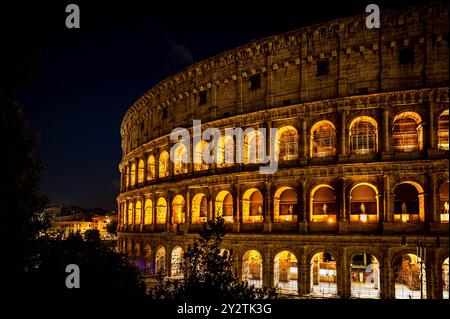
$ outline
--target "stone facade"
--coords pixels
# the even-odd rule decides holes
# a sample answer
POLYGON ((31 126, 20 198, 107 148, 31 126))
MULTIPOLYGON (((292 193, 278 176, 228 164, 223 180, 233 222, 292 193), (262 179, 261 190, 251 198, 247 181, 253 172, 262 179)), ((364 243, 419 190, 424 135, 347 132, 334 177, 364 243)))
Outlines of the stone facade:
MULTIPOLYGON (((172 250, 176 247, 186 248, 194 239, 201 226, 199 218, 212 218, 215 212, 225 212, 225 200, 221 194, 229 194, 231 206, 227 225, 229 232, 225 237, 224 248, 233 251, 236 274, 242 279, 243 256, 250 250, 257 250, 261 259, 262 285, 275 287, 275 257, 280 251, 287 250, 295 256, 297 273, 296 292, 300 295, 311 293, 311 260, 316 252, 326 252, 333 256, 336 267, 336 295, 345 298, 352 296, 352 265, 355 256, 363 252, 378 259, 380 273, 379 298, 396 298, 394 272, 399 256, 415 253, 419 238, 427 247, 427 257, 422 259, 425 271, 424 292, 428 298, 442 298, 444 282, 441 268, 448 255, 448 209, 445 216, 445 202, 448 206, 448 8, 442 3, 409 7, 399 12, 383 12, 380 29, 366 29, 364 16, 345 18, 256 41, 195 64, 166 79, 146 93, 126 113, 121 129, 123 158, 119 166, 122 175, 119 205, 119 248, 133 253, 140 260, 151 263, 147 270, 151 273, 165 269, 170 276, 172 250), (193 119, 202 119, 202 128, 213 127, 223 130, 231 127, 290 128, 292 148, 285 160, 280 160, 277 173, 261 175, 256 164, 219 165, 214 163, 198 170, 191 161, 180 173, 172 161, 160 162, 161 155, 171 149, 170 131, 177 127, 191 128, 193 119), (331 132, 323 154, 316 150, 325 127, 331 132), (407 199, 398 190, 406 184, 411 185, 415 198, 407 199), (334 195, 319 201, 317 190, 326 187, 334 195), (412 141, 411 132, 401 131, 408 125, 414 125, 412 141), (158 261, 157 252, 162 246, 166 254, 158 261), (285 190, 291 191, 289 201, 281 196, 285 190), (203 208, 205 216, 198 215, 203 208)), ((191 141, 190 150, 197 148, 191 141)))

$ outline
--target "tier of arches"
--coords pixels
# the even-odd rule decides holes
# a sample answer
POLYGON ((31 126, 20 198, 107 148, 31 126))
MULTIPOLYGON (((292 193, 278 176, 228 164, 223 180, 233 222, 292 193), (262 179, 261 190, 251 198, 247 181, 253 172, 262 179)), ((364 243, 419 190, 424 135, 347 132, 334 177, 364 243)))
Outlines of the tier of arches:
MULTIPOLYGON (((346 135, 337 134, 336 124, 329 120, 321 120, 313 123, 309 129, 303 131, 300 137, 299 130, 293 125, 282 125, 278 127, 275 146, 276 158, 279 162, 286 162, 298 160, 301 156, 308 156, 312 158, 332 158, 338 155, 362 156, 378 153, 382 150, 379 133, 380 125, 373 116, 363 115, 350 120, 344 131, 346 135), (305 146, 310 149, 305 151, 305 146)), ((171 157, 168 149, 161 149, 159 154, 149 154, 125 165, 122 174, 122 184, 125 189, 156 179, 198 171, 204 171, 214 168, 226 168, 238 163, 236 156, 236 140, 231 136, 224 134, 220 138, 213 153, 205 141, 201 141, 192 147, 194 154, 190 154, 190 145, 178 144, 171 157)), ((404 111, 393 116, 391 130, 385 133, 390 136, 384 139, 384 152, 404 153, 421 151, 425 149, 424 140, 424 121, 419 113, 412 111, 404 111)), ((243 164, 251 164, 260 163, 266 154, 267 144, 265 138, 259 130, 254 130, 244 136, 243 152, 243 164)), ((448 110, 443 110, 437 118, 437 149, 449 151, 448 124, 448 110)))
POLYGON ((426 196, 425 189, 417 180, 405 180, 393 185, 388 196, 381 197, 382 193, 375 184, 368 182, 355 182, 347 187, 345 198, 341 197, 342 193, 342 185, 321 183, 308 187, 302 183, 298 185, 286 184, 278 186, 273 190, 258 186, 248 187, 238 194, 233 189, 223 189, 212 194, 199 191, 195 193, 178 193, 168 198, 163 194, 150 194, 119 203, 119 225, 123 228, 129 226, 161 225, 170 224, 178 225, 183 224, 200 224, 216 216, 222 216, 226 223, 287 223, 298 222, 302 220, 312 223, 325 223, 331 225, 336 224, 339 220, 344 219, 352 223, 378 223, 381 218, 381 207, 388 207, 392 222, 413 223, 425 222, 427 218, 427 207, 431 201, 436 200, 434 216, 435 222, 448 223, 449 219, 449 179, 442 181, 437 188, 437 196, 426 196))
MULTIPOLYGON (((285 295, 302 295, 326 298, 338 298, 342 297, 379 299, 388 296, 397 299, 418 299, 437 298, 448 299, 449 279, 449 258, 445 254, 440 258, 437 265, 432 265, 424 260, 412 251, 404 250, 395 254, 388 259, 369 249, 360 249, 343 258, 337 251, 326 249, 317 249, 302 255, 291 249, 281 248, 272 252, 268 259, 263 252, 257 248, 249 248, 234 256, 234 252, 230 249, 224 248, 234 259, 236 273, 240 279, 255 287, 274 287, 278 293, 285 295), (431 281, 435 285, 436 279, 439 286, 438 293, 431 291, 431 281)), ((184 248, 180 245, 174 246, 169 252, 163 244, 152 247, 156 250, 152 253, 152 248, 148 243, 142 248, 138 242, 133 245, 131 240, 123 240, 119 245, 121 250, 128 252, 134 264, 146 275, 162 274, 173 279, 183 279, 183 264, 184 248)))

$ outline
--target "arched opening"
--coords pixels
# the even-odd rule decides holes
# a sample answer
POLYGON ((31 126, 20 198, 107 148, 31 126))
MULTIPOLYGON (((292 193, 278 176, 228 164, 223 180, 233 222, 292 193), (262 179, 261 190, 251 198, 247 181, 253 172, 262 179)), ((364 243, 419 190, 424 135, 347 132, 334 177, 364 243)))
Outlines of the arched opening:
POLYGON ((378 214, 379 210, 378 203, 378 191, 374 185, 367 183, 360 183, 352 188, 350 192, 350 222, 378 222, 378 214))
POLYGON ((138 184, 142 184, 144 181, 144 165, 145 165, 143 160, 141 158, 138 163, 138 184))
POLYGON ((322 184, 314 187, 311 192, 310 199, 310 213, 311 211, 310 220, 312 222, 326 222, 331 224, 336 223, 338 206, 337 206, 335 190, 330 186, 326 184, 322 184))
POLYGON ((133 163, 131 166, 131 173, 130 171, 131 177, 131 186, 134 186, 136 183, 136 165, 133 163))
POLYGON ((333 298, 337 297, 337 267, 336 258, 329 253, 325 252, 318 252, 311 258, 310 265, 310 282, 311 292, 313 296, 325 298, 333 298))
POLYGON ((336 155, 336 131, 334 125, 330 121, 325 120, 315 123, 311 129, 310 137, 311 141, 310 146, 310 157, 331 157, 336 155))
POLYGON ((141 248, 139 244, 140 243, 135 243, 134 248, 134 250, 132 256, 132 262, 133 266, 137 268, 140 271, 142 271, 141 258, 141 248))
POLYGON ((162 197, 161 197, 157 200, 156 213, 156 223, 159 224, 164 224, 166 223, 167 209, 167 204, 166 200, 162 197))
POLYGON ((176 195, 173 200, 172 203, 172 223, 176 224, 180 224, 185 223, 185 201, 182 195, 176 195))
POLYGON ((135 223, 136 225, 140 225, 141 224, 142 210, 142 204, 140 200, 139 199, 136 203, 135 208, 135 223))
POLYGON ((207 221, 208 214, 207 201, 206 195, 202 193, 198 193, 193 197, 192 202, 192 207, 191 211, 192 219, 192 223, 197 224, 202 223, 207 221))
POLYGON ((155 158, 152 154, 148 157, 147 164, 147 180, 151 180, 155 179, 156 175, 156 171, 155 158))
POLYGON ((166 251, 164 247, 162 246, 161 246, 157 249, 156 253, 155 262, 155 269, 157 274, 165 274, 166 268, 166 251))
POLYGON ((291 252, 286 250, 280 252, 275 256, 274 261, 274 285, 278 293, 283 294, 298 295, 298 264, 296 256, 291 252))
POLYGON ((133 211, 133 204, 131 201, 128 205, 128 216, 127 221, 128 223, 126 224, 131 225, 134 223, 133 214, 134 216, 133 211))
POLYGON ((449 221, 449 181, 445 181, 439 188, 439 205, 440 217, 440 221, 444 223, 448 223, 449 221))
POLYGON ((449 150, 449 110, 444 110, 446 111, 442 112, 438 119, 438 149, 441 150, 449 150))
POLYGON ((447 257, 444 261, 442 265, 442 279, 443 299, 449 299, 449 258, 447 257))
POLYGON ((174 278, 183 278, 183 270, 182 268, 184 251, 183 250, 179 245, 172 250, 171 261, 171 277, 174 278))
POLYGON ((163 151, 160 155, 159 160, 159 178, 163 178, 168 176, 169 172, 169 155, 167 151, 163 151))
POLYGON ((395 188, 394 195, 394 221, 409 222, 418 222, 424 220, 424 198, 423 191, 422 187, 418 184, 414 182, 405 182, 400 184, 395 188))
POLYGON ((415 254, 410 253, 399 256, 394 264, 394 273, 395 295, 395 299, 426 299, 426 274, 425 263, 422 263, 420 258, 415 254))
POLYGON ((265 152, 264 145, 264 136, 259 130, 254 130, 245 135, 244 140, 244 164, 249 164, 260 163, 262 160, 265 152))
POLYGON ((183 174, 188 172, 188 160, 189 160, 187 148, 184 144, 179 144, 174 153, 174 175, 183 174))
POLYGON ((216 215, 221 216, 224 220, 226 222, 233 222, 233 198, 230 192, 225 190, 219 192, 216 197, 215 205, 215 209, 216 215))
POLYGON ((359 155, 372 153, 376 153, 378 148, 378 128, 377 123, 373 118, 366 116, 362 116, 353 120, 350 125, 350 148, 351 154, 355 154, 359 155))
POLYGON ((151 199, 147 199, 145 200, 144 211, 144 223, 145 225, 149 225, 152 224, 153 220, 153 203, 151 199))
POLYGON ((351 293, 352 297, 359 298, 363 298, 380 299, 380 264, 377 258, 370 254, 364 253, 360 253, 353 257, 350 267, 351 271, 351 293))
POLYGON ((152 257, 152 253, 151 246, 148 244, 146 244, 144 248, 144 269, 143 271, 144 275, 149 275, 153 273, 152 257))
POLYGON ((423 149, 423 128, 421 116, 414 112, 403 112, 395 116, 393 123, 393 147, 394 151, 399 152, 407 152, 418 151, 423 149))
POLYGON ((259 190, 255 188, 251 188, 246 191, 243 196, 242 203, 242 223, 254 223, 263 221, 263 198, 262 194, 259 190))
POLYGON ((208 143, 202 140, 195 146, 194 153, 194 170, 197 171, 208 170, 210 161, 207 160, 211 157, 208 145, 208 143))
POLYGON ((242 262, 242 280, 248 283, 249 286, 253 286, 257 288, 262 288, 262 274, 263 270, 262 263, 262 256, 258 251, 254 250, 249 250, 243 255, 242 262))
POLYGON ((298 157, 298 135, 297 131, 294 127, 290 126, 284 126, 279 128, 277 132, 277 138, 276 149, 278 157, 277 157, 279 161, 285 161, 296 160, 298 157))
POLYGON ((274 222, 297 222, 297 216, 299 209, 297 198, 297 194, 292 188, 287 186, 282 187, 278 188, 274 195, 274 222))
POLYGON ((232 137, 227 135, 225 135, 220 138, 217 146, 216 159, 217 167, 221 168, 224 167, 232 166, 234 162, 234 141, 232 137))

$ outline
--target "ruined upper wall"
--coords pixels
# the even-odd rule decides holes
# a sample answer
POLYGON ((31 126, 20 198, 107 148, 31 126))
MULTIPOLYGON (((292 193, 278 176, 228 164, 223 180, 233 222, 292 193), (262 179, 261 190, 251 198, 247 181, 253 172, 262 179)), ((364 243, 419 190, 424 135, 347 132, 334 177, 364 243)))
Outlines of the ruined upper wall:
POLYGON ((262 39, 225 52, 190 66, 164 80, 152 88, 130 107, 123 120, 121 129, 123 154, 127 153, 139 146, 160 136, 167 134, 175 127, 190 127, 193 119, 199 119, 203 122, 274 107, 347 96, 428 87, 448 86, 448 5, 439 2, 406 8, 398 11, 381 12, 381 29, 367 29, 365 25, 366 14, 335 20, 330 22, 307 27, 290 32, 262 39), (252 76, 260 77, 259 88, 251 89, 252 76), (320 66, 328 65, 328 73, 319 75, 320 66))

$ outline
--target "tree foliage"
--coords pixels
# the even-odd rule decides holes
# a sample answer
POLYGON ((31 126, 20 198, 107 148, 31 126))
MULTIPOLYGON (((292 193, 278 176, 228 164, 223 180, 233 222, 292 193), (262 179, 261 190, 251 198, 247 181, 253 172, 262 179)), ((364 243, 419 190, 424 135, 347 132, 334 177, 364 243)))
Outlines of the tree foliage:
POLYGON ((187 248, 183 258, 182 264, 183 280, 164 279, 160 274, 156 287, 151 292, 151 296, 156 299, 181 300, 209 300, 213 301, 222 300, 275 298, 276 295, 273 289, 257 288, 250 286, 246 283, 239 280, 233 273, 233 253, 226 250, 221 250, 223 238, 225 234, 225 227, 223 218, 218 216, 216 219, 203 224, 203 229, 200 235, 200 239, 195 240, 193 244, 187 248))

